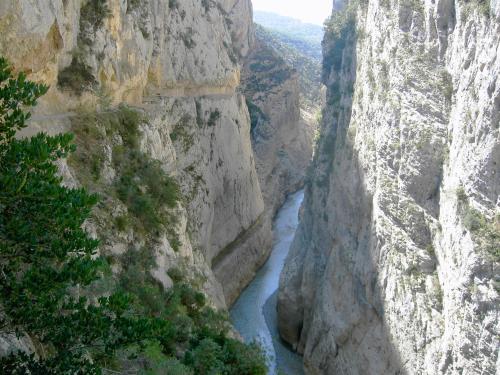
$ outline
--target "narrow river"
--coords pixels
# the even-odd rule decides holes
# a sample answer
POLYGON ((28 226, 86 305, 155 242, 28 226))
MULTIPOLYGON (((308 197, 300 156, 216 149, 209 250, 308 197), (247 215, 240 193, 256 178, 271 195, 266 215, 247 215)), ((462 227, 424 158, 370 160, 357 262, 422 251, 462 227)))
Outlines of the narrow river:
POLYGON ((273 224, 274 234, 274 242, 272 252, 269 259, 257 273, 255 278, 243 292, 231 309, 230 314, 232 322, 246 342, 257 341, 261 343, 270 359, 269 364, 271 374, 299 375, 303 374, 301 357, 291 351, 280 341, 277 328, 277 316, 276 312, 277 292, 279 284, 279 277, 296 230, 298 225, 298 213, 304 194, 303 190, 289 196, 278 213, 273 224))

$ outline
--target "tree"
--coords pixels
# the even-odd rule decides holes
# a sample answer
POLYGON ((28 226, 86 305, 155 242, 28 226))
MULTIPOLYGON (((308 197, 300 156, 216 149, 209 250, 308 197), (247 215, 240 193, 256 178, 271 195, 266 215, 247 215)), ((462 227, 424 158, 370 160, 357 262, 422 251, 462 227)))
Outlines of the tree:
POLYGON ((174 287, 168 291, 155 284, 149 273, 141 264, 145 258, 132 259, 124 265, 121 292, 108 291, 111 295, 88 297, 89 287, 100 278, 105 262, 97 253, 99 241, 91 238, 82 227, 99 198, 82 189, 64 187, 55 162, 74 151, 71 133, 52 136, 42 133, 28 139, 16 139, 16 132, 25 127, 30 115, 27 109, 36 105, 38 98, 47 92, 47 87, 27 81, 24 74, 14 76, 5 59, 0 57, 0 334, 13 334, 31 339, 40 350, 34 353, 15 352, 0 360, 0 374, 71 375, 96 375, 102 373, 102 361, 114 357, 117 352, 128 354, 126 360, 141 353, 160 352, 149 368, 164 368, 157 373, 195 369, 197 374, 213 373, 215 367, 225 374, 260 375, 266 372, 265 360, 259 347, 245 345, 227 337, 227 322, 221 314, 206 306, 204 295, 194 290, 178 273, 174 287))
POLYGON ((14 78, 5 59, 0 58, 0 303, 1 309, 0 332, 27 336, 44 347, 47 354, 41 358, 21 353, 14 353, 0 362, 3 369, 10 373, 19 373, 62 374, 66 373, 97 374, 100 368, 90 360, 89 352, 111 354, 117 349, 132 343, 143 342, 150 337, 149 333, 161 331, 162 321, 133 317, 128 310, 129 299, 124 293, 98 298, 98 304, 79 294, 79 289, 88 286, 99 277, 102 260, 96 253, 98 241, 89 237, 82 227, 98 198, 82 189, 71 189, 61 185, 62 179, 57 174, 56 160, 65 157, 74 150, 71 134, 52 136, 39 134, 29 139, 15 139, 16 132, 25 127, 30 115, 24 108, 35 106, 37 99, 47 91, 47 87, 27 81, 23 73, 14 78))

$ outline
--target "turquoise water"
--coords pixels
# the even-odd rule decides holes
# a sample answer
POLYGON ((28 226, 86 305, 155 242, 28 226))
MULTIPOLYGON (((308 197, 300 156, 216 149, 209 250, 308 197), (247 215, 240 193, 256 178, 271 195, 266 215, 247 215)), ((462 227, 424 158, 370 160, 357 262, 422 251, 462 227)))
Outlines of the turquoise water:
POLYGON ((230 311, 231 319, 235 327, 246 342, 259 341, 263 346, 270 358, 269 365, 271 374, 299 375, 303 374, 301 357, 289 350, 279 339, 277 327, 276 304, 276 294, 279 284, 279 277, 296 230, 298 225, 298 214, 304 194, 303 190, 289 196, 278 213, 273 224, 274 241, 272 252, 269 259, 257 273, 255 278, 243 292, 230 311))

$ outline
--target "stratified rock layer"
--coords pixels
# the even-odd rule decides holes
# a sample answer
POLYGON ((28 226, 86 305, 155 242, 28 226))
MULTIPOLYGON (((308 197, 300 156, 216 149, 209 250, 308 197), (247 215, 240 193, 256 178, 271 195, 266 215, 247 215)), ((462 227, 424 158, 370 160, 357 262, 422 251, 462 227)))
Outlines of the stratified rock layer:
POLYGON ((328 33, 324 42, 324 83, 329 87, 320 138, 308 181, 302 220, 280 280, 278 308, 281 335, 303 355, 307 374, 496 374, 499 370, 499 300, 500 86, 500 2, 491 0, 490 8, 480 2, 446 1, 425 2, 419 1, 370 1, 360 6, 353 2, 346 9, 344 2, 337 2, 335 9, 343 9, 354 18, 328 33))

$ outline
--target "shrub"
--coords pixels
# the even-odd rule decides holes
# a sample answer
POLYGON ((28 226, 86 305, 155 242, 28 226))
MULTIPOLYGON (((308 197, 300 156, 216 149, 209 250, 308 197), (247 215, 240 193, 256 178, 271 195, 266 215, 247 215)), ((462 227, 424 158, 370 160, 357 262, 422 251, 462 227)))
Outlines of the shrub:
POLYGON ((143 0, 128 0, 127 7, 127 12, 129 12, 137 10, 143 5, 143 0))
POLYGON ((219 110, 217 109, 216 109, 210 113, 209 119, 207 123, 208 126, 211 127, 215 126, 217 122, 221 117, 221 114, 219 110))
POLYGON ((77 136, 77 151, 70 160, 70 165, 78 171, 79 178, 84 184, 92 186, 103 193, 119 200, 125 204, 129 212, 128 223, 134 229, 142 234, 154 237, 165 231, 173 249, 178 250, 181 244, 175 230, 176 219, 166 208, 175 208, 180 197, 180 190, 175 180, 164 172, 159 161, 154 160, 140 150, 140 126, 144 119, 140 112, 122 105, 115 110, 101 113, 84 112, 72 119, 72 128, 77 136), (116 172, 116 176, 111 188, 95 183, 100 181, 100 171, 105 163, 104 156, 106 140, 120 138, 123 144, 114 146, 112 150, 112 163, 116 172))
MULTIPOLYGON (((104 25, 104 20, 112 14, 109 8, 106 0, 87 0, 87 2, 81 7, 80 12, 81 21, 92 27, 92 29, 96 30, 104 25)), ((132 3, 137 3, 141 0, 131 0, 132 3)))
POLYGON ((462 187, 464 186, 459 186, 461 187, 457 188, 456 193, 458 201, 462 203, 467 203, 468 201, 467 193, 466 193, 464 188, 462 187))
POLYGON ((123 232, 127 229, 129 225, 129 221, 127 217, 125 216, 119 216, 115 218, 115 222, 116 226, 119 231, 123 232))
POLYGON ((188 27, 185 32, 181 34, 181 37, 185 46, 189 49, 193 49, 196 45, 196 43, 193 38, 194 32, 193 28, 189 27, 188 27))
POLYGON ((347 6, 345 10, 340 12, 334 12, 332 16, 325 24, 325 36, 324 43, 328 43, 331 45, 324 50, 328 53, 323 56, 323 79, 325 80, 332 68, 338 71, 340 68, 342 63, 343 51, 347 43, 347 39, 355 30, 356 26, 354 8, 347 6))
POLYGON ((171 268, 168 272, 174 282, 174 287, 165 291, 150 275, 151 268, 154 264, 154 259, 145 247, 139 251, 132 249, 123 256, 122 263, 125 267, 120 279, 121 288, 134 296, 139 309, 143 309, 144 313, 167 318, 172 324, 166 336, 159 339, 158 344, 154 344, 146 349, 150 360, 154 358, 153 366, 161 368, 168 362, 176 368, 186 370, 188 375, 192 370, 196 374, 204 374, 257 375, 266 374, 265 358, 262 350, 257 344, 247 345, 227 337, 228 328, 226 316, 207 306, 204 294, 197 291, 184 281, 184 276, 178 268, 171 268), (178 347, 186 349, 180 355, 178 347), (172 362, 172 357, 179 360, 172 362))
POLYGON ((249 112, 251 123, 251 132, 253 135, 258 126, 264 122, 265 122, 269 121, 269 117, 250 99, 246 97, 246 102, 249 112))
POLYGON ((182 272, 179 268, 175 267, 173 267, 169 269, 167 273, 170 278, 175 282, 179 282, 183 280, 184 278, 184 276, 182 272))
POLYGON ((483 251, 493 262, 500 262, 500 246, 497 245, 500 243, 500 216, 498 215, 491 220, 487 218, 479 211, 471 207, 467 203, 463 210, 463 224, 466 229, 470 231, 475 243, 477 244, 479 249, 483 251))
POLYGON ((90 67, 78 59, 73 57, 71 64, 67 67, 62 70, 58 73, 58 86, 62 89, 67 89, 72 91, 78 95, 80 95, 85 91, 96 86, 97 82, 94 76, 90 67))
POLYGON ((198 99, 195 99, 196 115, 196 122, 199 128, 202 128, 204 125, 204 120, 201 103, 200 103, 198 99))
POLYGON ((469 231, 473 232, 477 232, 486 226, 486 221, 483 215, 478 211, 474 209, 468 208, 464 217, 464 225, 469 231))
POLYGON ((452 77, 445 69, 441 73, 441 85, 446 102, 446 103, 451 104, 454 89, 452 77))
POLYGON ((465 23, 471 14, 476 11, 482 16, 486 18, 490 18, 491 8, 490 0, 465 0, 462 2, 461 13, 461 21, 465 23))

